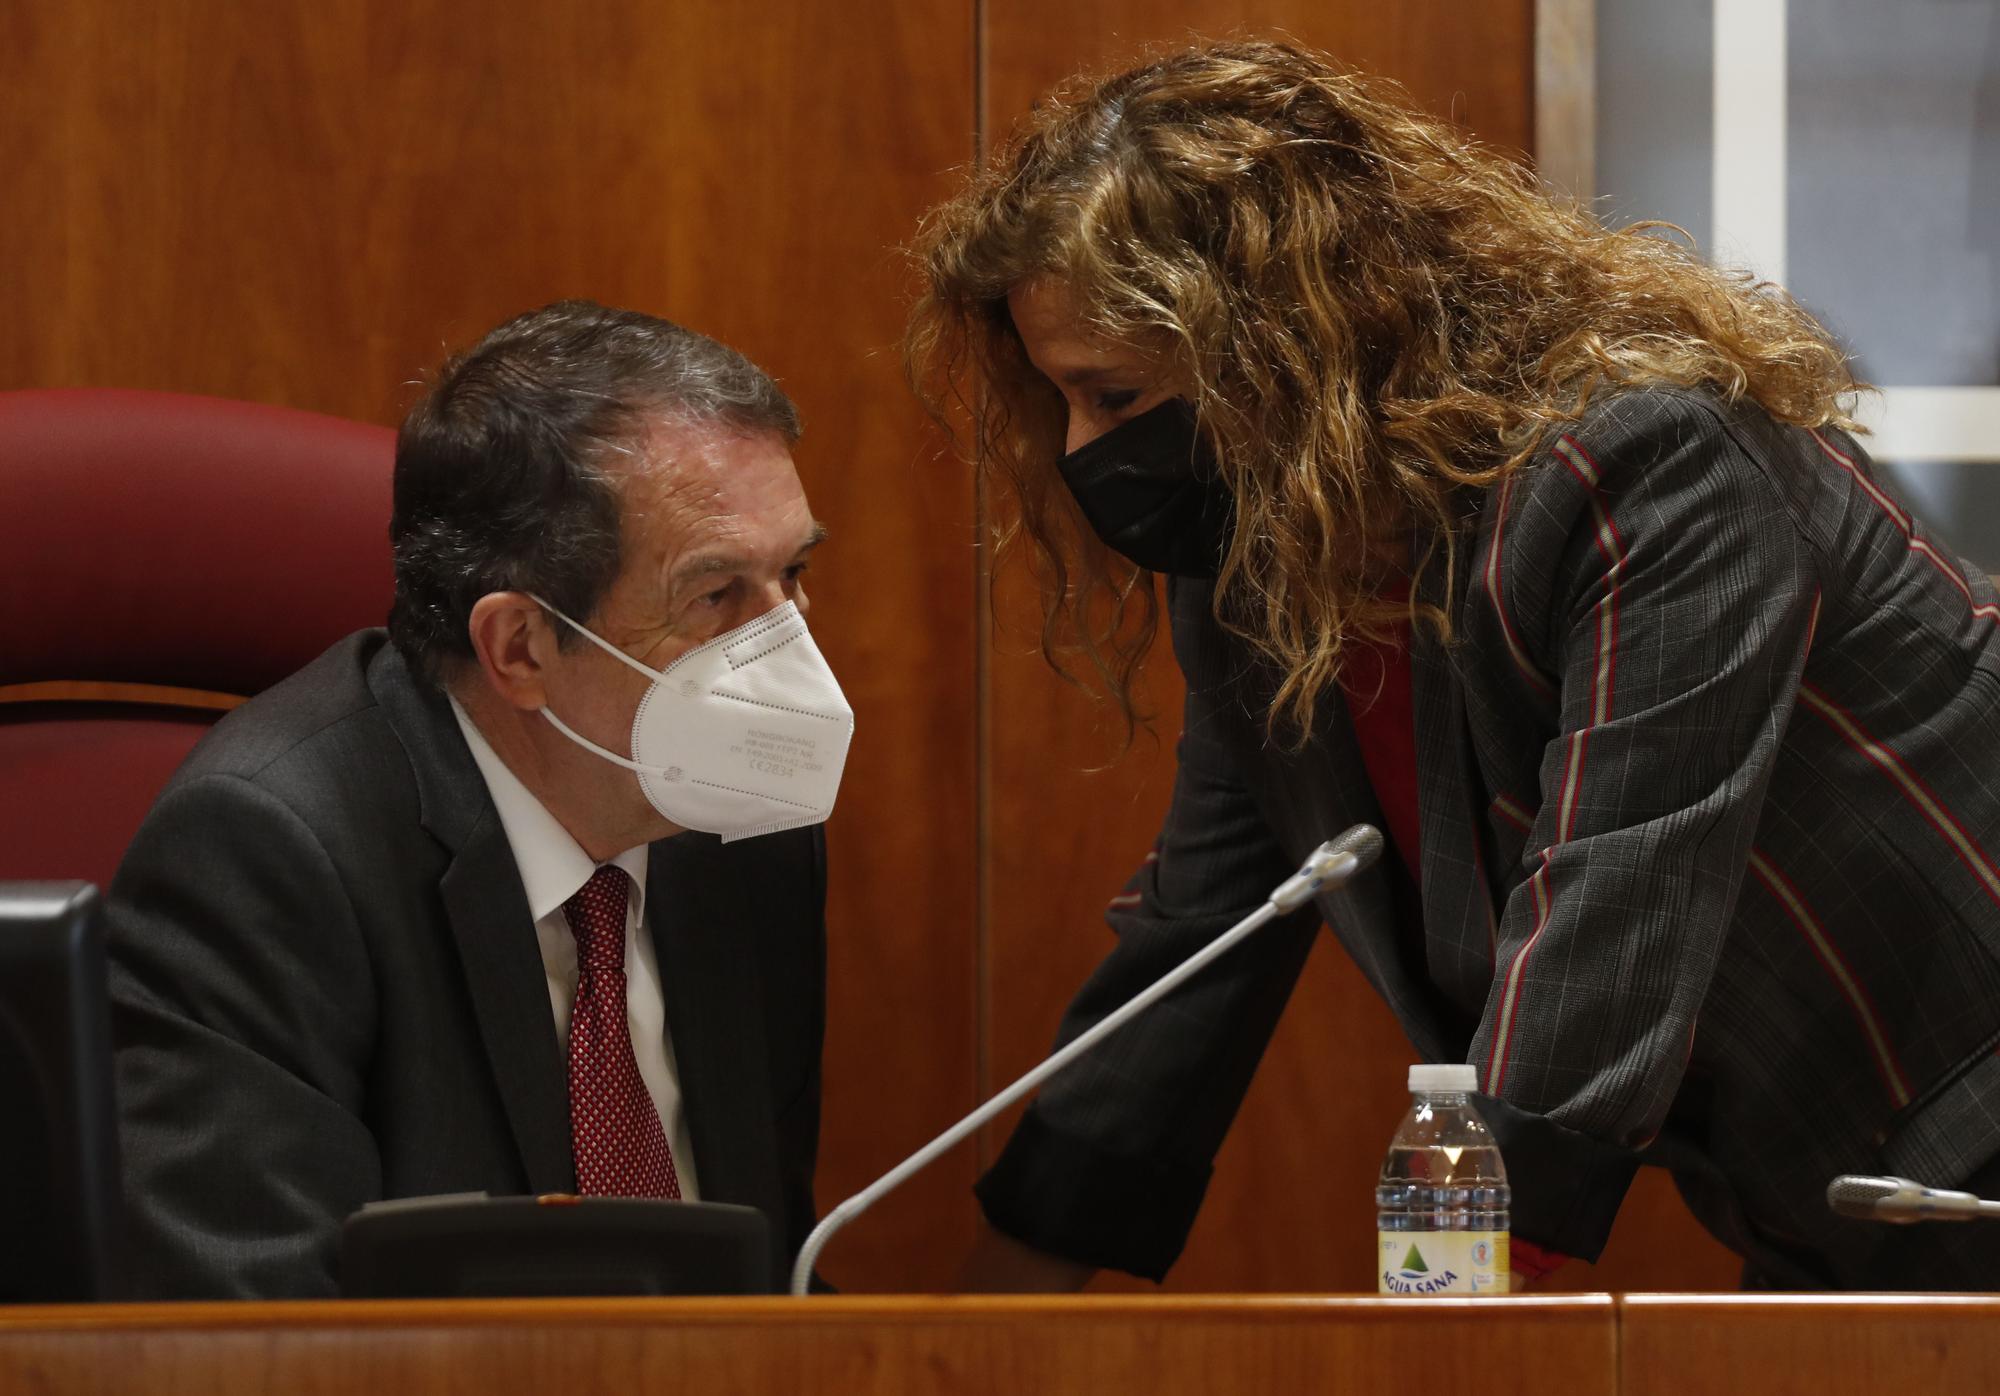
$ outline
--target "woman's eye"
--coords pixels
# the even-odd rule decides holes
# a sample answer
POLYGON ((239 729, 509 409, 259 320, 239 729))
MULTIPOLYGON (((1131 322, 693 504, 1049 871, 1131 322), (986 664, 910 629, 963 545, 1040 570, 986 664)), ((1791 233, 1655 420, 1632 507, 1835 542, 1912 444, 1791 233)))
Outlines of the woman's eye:
POLYGON ((1098 399, 1099 410, 1110 412, 1121 411, 1130 406, 1139 398, 1138 390, 1120 390, 1102 394, 1098 399))

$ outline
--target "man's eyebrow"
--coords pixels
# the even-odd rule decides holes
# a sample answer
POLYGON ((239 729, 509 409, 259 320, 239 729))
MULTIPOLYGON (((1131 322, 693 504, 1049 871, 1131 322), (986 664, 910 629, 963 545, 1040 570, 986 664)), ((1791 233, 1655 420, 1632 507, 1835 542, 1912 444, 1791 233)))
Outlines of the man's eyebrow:
MULTIPOLYGON (((670 592, 677 594, 692 583, 704 577, 749 571, 756 566, 755 560, 741 554, 717 552, 697 556, 684 562, 672 571, 668 583, 670 592)), ((826 540, 829 531, 824 524, 816 523, 794 555, 795 559, 803 557, 826 540)))
POLYGON ((674 569, 668 578, 671 592, 678 593, 694 581, 709 576, 746 570, 750 565, 748 560, 734 554, 712 553, 687 560, 674 569))

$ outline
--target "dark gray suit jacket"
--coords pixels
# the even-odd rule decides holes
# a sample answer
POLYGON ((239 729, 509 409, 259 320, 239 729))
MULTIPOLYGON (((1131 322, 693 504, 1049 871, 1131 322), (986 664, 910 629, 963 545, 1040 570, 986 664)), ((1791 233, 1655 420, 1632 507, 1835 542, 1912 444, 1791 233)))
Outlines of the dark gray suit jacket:
MULTIPOLYGON (((368 1200, 467 1191, 507 1194, 575 1191, 566 1084, 533 925, 505 833, 444 696, 419 684, 381 631, 360 632, 220 722, 171 781, 132 844, 107 899, 133 1293, 153 1297, 325 1295, 335 1291, 335 1242, 341 1221, 368 1200)), ((771 1220, 779 1276, 812 1224, 823 1018, 825 872, 822 834, 816 827, 732 844, 690 833, 653 845, 646 902, 703 1198, 760 1207, 771 1220)))
MULTIPOLYGON (((1892 1258, 1885 1228, 1834 1218, 1822 1201, 1828 1177, 1843 1171, 1900 1173, 1951 1185, 2000 1153, 2000 601, 1985 576, 1949 557, 1880 485, 1851 439, 1779 427, 1754 407, 1727 408, 1705 392, 1648 391, 1605 399, 1525 471, 1481 497, 1455 595, 1432 590, 1456 622, 1449 650, 1420 636, 1412 652, 1422 846, 1412 868, 1420 910, 1392 860, 1317 909, 1403 1024, 1418 1059, 1475 1063, 1511 1175, 1516 1233, 1573 1256, 1596 1257, 1637 1163, 1670 1165, 1697 1216, 1770 1278, 1793 1284, 2000 1285, 2000 1265, 1959 1228, 1931 1228, 1892 1258)), ((1178 1255, 1221 1141, 1301 967, 1318 919, 1308 914, 1266 930, 1044 1092, 980 1188, 994 1223, 1048 1250, 1157 1277, 1178 1255)), ((1272 680, 1214 620, 1207 586, 1171 586, 1173 646, 1189 687, 1176 793, 1157 849, 1109 914, 1120 941, 1064 1018, 1067 1039, 1257 905, 1317 842, 1380 813, 1338 694, 1303 752, 1266 739, 1272 680)))

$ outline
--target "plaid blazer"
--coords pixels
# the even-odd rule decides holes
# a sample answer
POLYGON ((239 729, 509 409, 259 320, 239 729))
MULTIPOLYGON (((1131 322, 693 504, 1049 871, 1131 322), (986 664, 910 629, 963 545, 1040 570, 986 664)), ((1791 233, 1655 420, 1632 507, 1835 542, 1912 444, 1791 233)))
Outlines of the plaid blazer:
MULTIPOLYGON (((993 1224, 1045 1250, 1158 1278, 1180 1252, 1225 1133, 1323 918, 1400 1020, 1421 1059, 1475 1063, 1514 1186, 1514 1230, 1537 1244, 1595 1259, 1638 1163, 1664 1163, 1707 1227, 1781 1283, 1883 1284, 1885 1227, 1835 1218, 1822 1199, 1831 1174, 1886 1171, 1950 1185, 2000 1152, 2000 601, 1985 576, 1951 558, 1886 490, 1850 438, 1789 428, 1703 392, 1660 389, 1603 399, 1530 466, 1483 496, 1453 595, 1431 584, 1457 629, 1448 649, 1419 634, 1411 650, 1420 793, 1419 914, 1389 859, 1308 913, 1268 928, 1045 1089, 979 1187, 993 1224)), ((1266 739, 1271 676, 1213 621, 1207 584, 1169 585, 1174 650, 1189 685, 1177 783, 1156 850, 1111 905, 1117 945, 1069 1007, 1060 1038, 1074 1035, 1256 906, 1314 845, 1357 821, 1382 823, 1342 697, 1331 695, 1304 751, 1266 739)), ((1905 1262, 1902 1283, 2000 1283, 2000 1261, 1977 1273, 1905 1262)))

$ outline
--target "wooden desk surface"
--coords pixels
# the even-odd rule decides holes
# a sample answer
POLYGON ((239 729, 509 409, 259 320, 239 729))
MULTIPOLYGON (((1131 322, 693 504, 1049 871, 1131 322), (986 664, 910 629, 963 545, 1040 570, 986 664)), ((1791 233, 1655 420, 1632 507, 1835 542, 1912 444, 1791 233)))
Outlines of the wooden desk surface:
POLYGON ((143 1390, 151 1396, 233 1396, 237 1393, 482 1393, 762 1393, 1134 1393, 1463 1391, 1489 1396, 1609 1396, 1616 1383, 1615 1312, 1608 1295, 1470 1300, 1284 1297, 885 1298, 205 1304, 0 1309, 0 1392, 104 1393, 143 1390))
POLYGON ((1937 1396, 2000 1392, 2000 1295, 1852 1295, 1833 1298, 1795 1295, 1631 1295, 1619 1299, 1620 1389, 1624 1396, 1687 1396, 1691 1393, 1754 1392, 1761 1396, 1842 1396, 1846 1393, 1937 1396))
POLYGON ((577 1396, 644 1393, 1089 1393, 1093 1396, 1234 1392, 1476 1392, 1483 1396, 1673 1396, 1741 1392, 1761 1396, 2000 1392, 2000 1296, 1846 1296, 1580 1295, 1477 1300, 1123 1295, 1074 1298, 871 1298, 214 1304, 0 1308, 0 1394, 152 1392, 162 1396, 232 1396, 259 1392, 577 1396))

